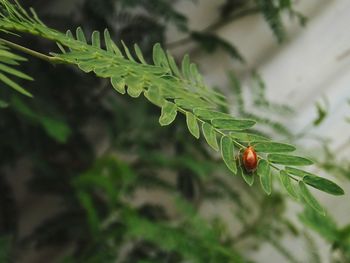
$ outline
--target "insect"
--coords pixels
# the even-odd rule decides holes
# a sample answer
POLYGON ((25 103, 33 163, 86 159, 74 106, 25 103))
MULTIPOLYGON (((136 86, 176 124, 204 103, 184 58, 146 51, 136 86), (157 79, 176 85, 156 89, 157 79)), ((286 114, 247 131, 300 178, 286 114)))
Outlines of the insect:
POLYGON ((257 167, 258 161, 257 155, 254 149, 254 147, 250 146, 248 146, 243 153, 242 159, 244 167, 247 172, 251 172, 255 171, 257 167))

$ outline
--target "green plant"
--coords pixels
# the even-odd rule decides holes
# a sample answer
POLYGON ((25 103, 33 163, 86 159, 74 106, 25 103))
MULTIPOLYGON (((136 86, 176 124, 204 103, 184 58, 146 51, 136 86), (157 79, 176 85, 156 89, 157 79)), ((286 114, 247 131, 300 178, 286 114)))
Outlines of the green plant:
MULTIPOLYGON (((235 243, 252 236, 270 243, 293 263, 297 260, 277 241, 279 233, 287 230, 295 234, 294 226, 282 215, 284 208, 283 199, 276 189, 271 196, 263 196, 254 182, 259 177, 263 190, 269 195, 272 191, 272 177, 278 176, 286 191, 297 200, 306 200, 306 204, 323 213, 323 209, 309 192, 305 184, 332 194, 343 194, 342 189, 330 181, 294 167, 313 163, 308 159, 288 154, 296 149, 291 145, 272 141, 269 137, 261 134, 255 124, 267 124, 277 131, 286 132, 279 123, 273 123, 251 113, 241 105, 236 118, 229 114, 228 104, 222 94, 205 86, 195 65, 185 56, 179 69, 173 57, 156 43, 152 51, 153 65, 136 44, 132 50, 123 42, 118 46, 112 41, 109 31, 105 30, 103 40, 97 30, 92 33, 91 41, 87 41, 81 27, 76 30, 75 36, 69 31, 65 35, 44 25, 34 12, 30 15, 16 4, 1 0, 1 12, 0 29, 8 33, 36 35, 58 44, 59 50, 47 55, 35 52, 27 47, 15 44, 16 40, 2 39, 3 47, 15 49, 57 65, 62 64, 75 65, 85 73, 94 72, 98 77, 108 79, 115 90, 130 97, 121 99, 116 95, 93 108, 91 112, 101 110, 99 118, 107 113, 108 117, 104 117, 112 138, 112 145, 105 150, 101 157, 96 157, 81 132, 75 130, 82 115, 66 124, 68 117, 51 110, 41 110, 40 105, 33 109, 33 102, 12 94, 7 102, 15 112, 4 117, 10 119, 26 119, 28 123, 39 126, 55 143, 48 148, 43 145, 32 153, 37 177, 30 183, 37 192, 59 193, 67 201, 64 211, 49 219, 28 238, 40 246, 49 241, 58 243, 60 239, 52 241, 52 232, 64 240, 75 240, 77 244, 73 254, 66 258, 66 262, 103 262, 115 259, 125 243, 131 242, 135 245, 122 262, 165 262, 177 262, 181 259, 202 262, 209 258, 214 262, 238 262, 246 260, 234 247, 235 243), (225 224, 219 219, 208 222, 201 219, 195 212, 196 204, 205 200, 221 200, 225 198, 239 207, 233 212, 243 226, 242 232, 233 237, 225 233, 225 224), (135 207, 129 199, 142 188, 159 188, 175 195, 173 206, 181 216, 172 224, 163 208, 150 205, 135 207), (256 174, 247 173, 238 162, 241 152, 249 145, 253 144, 260 157, 259 167, 256 174), (226 176, 222 178, 215 176, 216 170, 227 175, 222 166, 224 162, 231 173, 241 175, 250 187, 242 186, 244 191, 252 195, 246 200, 227 180, 240 184, 240 177, 226 176), (149 114, 145 120, 135 118, 141 112, 154 112, 157 107, 149 106, 149 102, 161 108, 159 122, 162 126, 175 122, 174 129, 156 129, 156 114, 149 114), (76 148, 86 150, 86 156, 73 150, 66 161, 59 158, 62 149, 70 151, 71 141, 75 141, 76 148), (176 183, 170 182, 163 176, 158 176, 162 168, 176 173, 176 183), (113 155, 113 148, 125 154, 138 157, 133 161, 122 161, 122 157, 113 155), (196 138, 203 137, 207 144, 192 140, 185 134, 185 128, 196 138), (207 149, 207 145, 219 152, 223 163, 207 149), (259 203, 258 216, 248 201, 259 203), (132 110, 124 105, 135 105, 132 110), (42 182, 55 181, 51 185, 42 182), (75 228, 67 228, 67 222, 75 228), (175 153, 168 153, 168 147, 175 153), (154 147, 160 151, 150 151, 154 147)), ((235 97, 242 102, 238 80, 232 76, 235 97)), ((269 104, 266 99, 257 101, 258 106, 267 108, 281 105, 269 104)), ((85 87, 78 92, 78 96, 91 95, 85 87)), ((263 91, 264 87, 256 74, 259 90, 263 91)), ((94 100, 100 96, 93 94, 89 99, 94 100)), ((107 91, 103 82, 102 92, 107 91)), ((43 133, 38 132, 39 142, 43 133)))
MULTIPOLYGON (((93 71, 97 76, 111 79, 111 83, 115 90, 122 94, 127 92, 129 96, 136 98, 143 94, 151 102, 157 106, 161 107, 160 126, 169 125, 174 121, 178 112, 185 115, 189 130, 194 137, 199 138, 201 129, 207 143, 216 151, 221 150, 222 156, 231 171, 237 173, 236 157, 233 153, 235 148, 244 149, 247 143, 254 144, 260 160, 258 171, 261 178, 270 174, 270 166, 279 173, 283 185, 289 194, 296 199, 304 199, 311 207, 323 213, 322 208, 312 196, 305 185, 306 184, 335 195, 343 194, 343 190, 328 180, 296 168, 292 166, 303 166, 313 164, 311 160, 294 155, 284 154, 295 150, 293 146, 285 144, 274 142, 260 136, 250 135, 246 130, 254 126, 255 121, 247 119, 238 119, 217 110, 220 106, 228 108, 224 98, 220 93, 212 91, 205 86, 195 64, 190 63, 188 55, 183 58, 181 73, 170 53, 166 54, 159 45, 154 45, 153 56, 154 66, 146 63, 139 48, 135 44, 135 52, 139 62, 135 60, 127 47, 123 43, 125 57, 111 39, 108 31, 103 32, 106 50, 101 49, 101 40, 99 31, 94 31, 91 38, 91 45, 87 43, 86 38, 81 28, 76 29, 76 40, 70 31, 65 35, 45 26, 34 13, 32 17, 18 5, 13 5, 6 1, 2 1, 2 20, 0 25, 3 30, 21 32, 27 32, 56 42, 63 54, 53 53, 49 56, 40 55, 46 60, 53 63, 64 63, 76 65, 86 73, 93 71), (297 181, 299 185, 293 185, 292 180, 297 181), (217 136, 221 137, 219 146, 217 140, 217 136), (299 187, 300 197, 295 187, 299 187), (64 47, 70 48, 68 52, 64 47)), ((238 166, 239 171, 248 184, 253 184, 254 175, 247 174, 238 166)), ((13 48, 26 52, 26 48, 20 47, 5 40, 1 41, 13 48)), ((271 188, 269 180, 262 179, 269 189, 271 188)), ((34 54, 30 51, 26 53, 34 54)))

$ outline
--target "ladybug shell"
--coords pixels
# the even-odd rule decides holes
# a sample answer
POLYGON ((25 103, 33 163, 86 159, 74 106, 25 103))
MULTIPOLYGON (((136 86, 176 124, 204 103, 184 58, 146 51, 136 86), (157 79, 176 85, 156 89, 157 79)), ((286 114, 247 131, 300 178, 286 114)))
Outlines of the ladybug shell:
POLYGON ((243 154, 243 156, 242 158, 243 164, 247 172, 254 172, 252 171, 256 170, 258 161, 257 155, 253 147, 251 146, 250 146, 246 148, 243 154))

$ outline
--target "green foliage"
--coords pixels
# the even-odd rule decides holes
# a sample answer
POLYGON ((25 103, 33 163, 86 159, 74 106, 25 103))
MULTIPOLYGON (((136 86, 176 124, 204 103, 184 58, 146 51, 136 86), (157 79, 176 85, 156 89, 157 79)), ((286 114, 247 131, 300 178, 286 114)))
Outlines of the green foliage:
POLYGON ((302 197, 310 207, 314 208, 314 209, 322 214, 325 214, 324 209, 312 195, 308 189, 303 181, 299 181, 300 193, 302 197))
POLYGON ((270 167, 267 161, 263 160, 260 160, 258 166, 257 170, 257 174, 260 176, 260 180, 263 190, 269 195, 271 194, 272 188, 272 180, 271 176, 270 167))
POLYGON ((14 81, 7 75, 9 75, 22 79, 29 80, 33 80, 31 77, 24 73, 12 67, 20 65, 18 63, 28 60, 23 57, 13 53, 10 50, 0 39, 0 81, 2 82, 9 87, 27 96, 32 97, 31 93, 30 93, 14 81))
POLYGON ((345 225, 344 227, 339 227, 333 218, 327 213, 323 216, 317 213, 311 209, 306 209, 299 215, 299 219, 308 227, 316 232, 327 241, 332 245, 332 250, 333 254, 337 255, 334 259, 335 262, 348 262, 350 258, 350 236, 349 225, 345 225))
MULTIPOLYGON (((155 45, 153 49, 153 59, 154 65, 149 65, 136 62, 126 45, 122 41, 125 57, 116 45, 108 36, 108 31, 104 32, 106 51, 100 48, 95 44, 103 42, 99 39, 100 34, 94 32, 92 38, 92 45, 88 44, 83 30, 79 27, 76 31, 76 40, 69 30, 65 35, 46 26, 35 17, 31 18, 26 12, 17 5, 12 5, 7 0, 2 0, 2 19, 0 26, 3 30, 19 32, 28 32, 57 42, 62 46, 66 47, 70 50, 62 54, 52 53, 55 59, 63 63, 76 65, 85 72, 93 72, 98 76, 104 78, 110 78, 114 88, 124 93, 125 86, 129 96, 135 98, 146 92, 153 96, 146 96, 151 102, 161 107, 161 115, 159 121, 162 126, 173 122, 178 112, 185 114, 192 113, 202 125, 202 132, 207 142, 214 150, 219 151, 217 137, 230 136, 229 131, 245 131, 254 126, 255 121, 234 118, 217 110, 221 106, 227 106, 220 98, 222 95, 207 88, 204 83, 194 64, 190 63, 189 57, 185 56, 182 62, 181 75, 177 77, 178 71, 174 63, 170 67, 171 56, 163 51, 159 44, 155 45), (195 111, 198 107, 201 111, 195 111)), ((311 165, 312 161, 303 157, 284 154, 270 154, 265 157, 260 154, 259 158, 268 160, 268 164, 272 163, 280 165, 298 166, 311 165)), ((249 185, 253 184, 254 176, 248 175, 241 169, 237 171, 249 185)), ((270 144, 271 151, 263 147, 263 152, 271 152, 281 151, 282 144, 270 144)), ((244 142, 231 137, 232 145, 236 145, 240 149, 245 149, 244 142)), ((297 185, 303 193, 307 193, 307 188, 302 182, 297 185)), ((323 185, 320 190, 332 191, 329 185, 323 185)), ((283 179, 284 185, 287 191, 291 194, 289 184, 283 179)), ((285 151, 295 150, 292 146, 283 146, 285 151)), ((272 168, 281 171, 279 167, 273 165, 272 168)), ((309 198, 306 200, 311 200, 311 194, 304 194, 309 198)), ((282 178, 288 178, 290 174, 286 173, 282 178)), ((140 55, 139 49, 134 52, 140 55)), ((320 210, 317 206, 313 205, 315 209, 320 210)))
POLYGON ((198 139, 200 136, 200 132, 198 123, 196 118, 194 114, 190 112, 186 112, 186 120, 187 126, 190 132, 194 137, 198 139))
MULTIPOLYGON (((230 82, 230 87, 235 95, 234 98, 234 103, 237 113, 242 117, 252 119, 258 123, 261 127, 270 129, 274 133, 281 135, 288 138, 292 136, 288 128, 284 126, 284 124, 275 120, 273 115, 279 115, 276 117, 285 116, 289 116, 294 112, 290 107, 269 101, 266 97, 265 92, 265 85, 262 80, 260 76, 256 73, 252 74, 254 76, 252 85, 250 86, 251 90, 251 94, 253 99, 252 103, 260 109, 259 115, 255 114, 251 109, 251 107, 246 105, 248 100, 243 96, 242 87, 240 82, 233 72, 230 72, 228 75, 230 82), (265 117, 262 113, 269 113, 269 117, 265 117)), ((258 139, 261 140, 262 138, 258 139)))
MULTIPOLYGON (((65 35, 42 24, 36 14, 30 15, 15 5, 8 5, 9 1, 0 0, 1 11, 5 16, 0 19, 0 27, 11 33, 16 32, 23 37, 22 45, 28 44, 24 31, 56 42, 59 51, 43 57, 19 46, 20 50, 50 62, 76 65, 82 72, 72 67, 59 66, 49 69, 45 63, 40 71, 37 67, 40 61, 32 61, 29 72, 22 64, 23 70, 38 78, 35 100, 10 95, 8 102, 2 104, 0 128, 4 131, 1 142, 1 163, 5 167, 23 157, 32 162, 28 172, 35 174, 29 181, 30 190, 45 197, 51 194, 61 201, 59 211, 42 222, 30 235, 15 243, 15 251, 28 242, 37 249, 51 245, 63 247, 67 244, 73 244, 63 262, 118 262, 123 263, 146 262, 249 262, 250 249, 269 244, 289 262, 298 262, 288 247, 284 247, 279 239, 288 233, 290 238, 301 238, 299 230, 284 214, 285 198, 272 185, 278 172, 284 189, 295 199, 322 212, 306 187, 310 186, 335 195, 342 194, 342 189, 328 180, 292 166, 307 162, 305 158, 291 155, 297 149, 293 145, 272 141, 270 132, 260 131, 261 126, 271 128, 290 143, 288 130, 280 123, 261 116, 262 111, 292 114, 289 107, 271 102, 265 97, 265 86, 261 78, 255 73, 252 88, 253 106, 259 110, 258 116, 246 107, 238 78, 231 78, 237 103, 226 102, 226 96, 206 87, 195 65, 185 56, 180 67, 170 53, 154 42, 164 39, 157 23, 180 22, 167 1, 156 1, 151 5, 146 1, 107 1, 85 0, 81 2, 83 21, 77 20, 85 26, 65 35), (258 154, 259 163, 256 172, 247 173, 241 165, 241 154, 247 146, 253 146, 258 154), (208 204, 215 209, 224 205, 225 219, 220 212, 202 219, 200 212, 208 204), (152 26, 153 16, 148 20, 139 20, 142 15, 128 14, 124 10, 146 12, 163 18, 152 26), (163 205, 145 199, 157 192, 157 200, 171 202, 163 205), (119 26, 111 31, 102 29, 113 23, 119 26), (295 163, 290 166, 271 162, 271 158, 278 162, 295 163), (158 128, 159 124, 168 125, 174 123, 172 128, 158 128), (112 41, 114 34, 125 41, 117 42, 112 41), (231 229, 231 217, 239 226, 231 229), (212 155, 208 145, 218 151, 212 155), (93 149, 96 140, 101 148, 93 149), (91 134, 91 125, 98 134, 91 134), (114 91, 127 95, 118 97, 114 91), (114 16, 115 5, 119 13, 114 16), (108 88, 109 81, 114 89, 108 88), (141 191, 142 201, 138 198, 141 191), (233 115, 227 113, 236 110, 233 115)), ((229 1, 238 13, 253 1, 229 1)), ((9 203, 1 181, 1 208, 9 203)), ((340 230, 345 239, 338 238, 335 247, 345 245, 347 227, 340 230)), ((39 49, 53 51, 46 42, 39 49)), ((327 219, 311 210, 315 218, 327 219)), ((281 7, 289 1, 280 1, 280 10, 288 10, 281 7)), ((204 38, 197 41, 218 41, 204 38)), ((38 10, 46 8, 46 1, 38 10)), ((66 16, 59 23, 70 19, 66 16)), ((68 28, 73 22, 66 22, 68 28)))
POLYGON ((10 254, 11 242, 11 238, 10 238, 6 236, 1 236, 0 239, 0 262, 10 262, 10 254))
POLYGON ((231 138, 227 136, 223 136, 221 139, 220 143, 221 153, 223 159, 227 167, 235 174, 237 173, 237 169, 236 162, 234 156, 234 146, 233 142, 231 138))
POLYGON ((303 157, 296 156, 292 155, 280 154, 269 154, 268 156, 268 160, 273 163, 285 165, 290 165, 299 166, 312 165, 313 163, 312 161, 303 157))
POLYGON ((56 117, 45 115, 42 113, 36 112, 27 105, 18 97, 14 96, 11 100, 11 107, 17 112, 27 119, 32 123, 41 125, 46 132, 51 137, 55 140, 61 143, 65 143, 68 139, 71 133, 69 126, 65 122, 61 120, 56 117))
POLYGON ((295 17, 299 19, 299 21, 302 25, 306 23, 306 19, 300 14, 293 9, 292 2, 294 1, 288 0, 281 0, 277 1, 269 0, 254 0, 263 14, 265 19, 279 42, 282 42, 286 37, 286 33, 283 24, 282 14, 286 9, 290 14, 290 15, 295 17))
POLYGON ((325 98, 324 100, 323 105, 319 102, 316 102, 317 118, 313 121, 313 125, 316 126, 318 126, 324 121, 328 114, 328 106, 329 108, 328 102, 325 98))
POLYGON ((218 36, 214 35, 215 34, 198 32, 193 31, 191 34, 191 38, 202 46, 203 49, 210 53, 214 53, 217 49, 221 48, 225 51, 233 58, 238 60, 242 62, 244 62, 244 60, 242 56, 236 48, 231 44, 227 41, 218 36))
POLYGON ((260 152, 269 153, 275 153, 288 152, 292 152, 296 150, 297 149, 293 146, 288 144, 272 142, 258 142, 254 147, 256 151, 260 152))

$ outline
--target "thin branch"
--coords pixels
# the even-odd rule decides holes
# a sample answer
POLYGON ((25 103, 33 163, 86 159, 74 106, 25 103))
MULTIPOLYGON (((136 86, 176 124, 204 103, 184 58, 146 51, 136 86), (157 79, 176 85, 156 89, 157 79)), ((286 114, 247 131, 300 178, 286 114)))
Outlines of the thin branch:
POLYGON ((0 42, 1 42, 12 48, 27 54, 45 61, 50 63, 52 64, 65 63, 65 61, 57 57, 48 56, 39 52, 33 50, 17 44, 9 41, 2 38, 0 38, 0 42))

